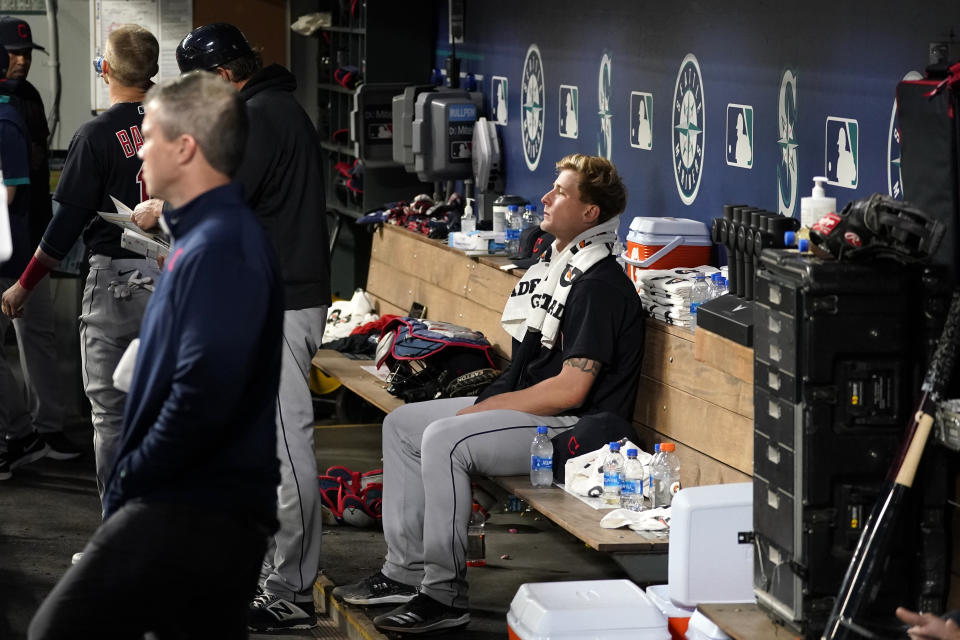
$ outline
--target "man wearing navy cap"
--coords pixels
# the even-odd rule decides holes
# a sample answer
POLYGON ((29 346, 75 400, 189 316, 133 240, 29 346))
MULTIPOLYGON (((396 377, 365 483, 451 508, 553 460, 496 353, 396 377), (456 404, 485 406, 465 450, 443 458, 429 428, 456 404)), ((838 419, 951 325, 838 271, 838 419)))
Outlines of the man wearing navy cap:
MULTIPOLYGON (((26 242, 33 247, 37 246, 53 214, 49 188, 48 143, 49 132, 44 105, 38 91, 27 79, 31 66, 33 49, 46 50, 34 43, 30 26, 25 20, 11 16, 1 16, 0 21, 0 42, 7 51, 4 62, 12 105, 17 109, 26 125, 30 148, 29 184, 23 187, 26 194, 24 206, 28 211, 27 225, 29 236, 26 242)), ((63 460, 80 456, 80 449, 63 434, 64 407, 57 364, 54 322, 49 283, 44 281, 32 297, 30 312, 15 323, 23 373, 27 384, 28 408, 33 424, 48 447, 47 457, 63 460)), ((2 282, 4 290, 13 282, 2 282)), ((7 327, 0 327, 1 337, 7 327)))

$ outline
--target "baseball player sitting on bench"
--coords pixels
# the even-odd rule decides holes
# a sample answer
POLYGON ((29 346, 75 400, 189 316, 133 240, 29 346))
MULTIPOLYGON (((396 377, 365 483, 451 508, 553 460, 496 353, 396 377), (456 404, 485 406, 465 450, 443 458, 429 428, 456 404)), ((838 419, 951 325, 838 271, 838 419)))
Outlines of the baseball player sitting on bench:
POLYGON ((392 411, 383 422, 383 526, 388 548, 382 569, 360 582, 335 588, 333 596, 350 604, 365 605, 396 603, 401 607, 373 619, 379 629, 404 633, 421 633, 464 626, 469 622, 465 554, 468 521, 472 506, 469 474, 514 475, 529 471, 529 447, 539 425, 547 425, 551 437, 569 428, 582 416, 608 410, 629 419, 632 414, 644 343, 644 315, 634 288, 611 254, 627 192, 614 166, 604 158, 574 154, 556 164, 559 174, 549 192, 543 196, 544 219, 540 226, 557 239, 541 261, 529 268, 506 303, 502 323, 514 338, 512 366, 478 397, 442 399, 409 404, 392 411))

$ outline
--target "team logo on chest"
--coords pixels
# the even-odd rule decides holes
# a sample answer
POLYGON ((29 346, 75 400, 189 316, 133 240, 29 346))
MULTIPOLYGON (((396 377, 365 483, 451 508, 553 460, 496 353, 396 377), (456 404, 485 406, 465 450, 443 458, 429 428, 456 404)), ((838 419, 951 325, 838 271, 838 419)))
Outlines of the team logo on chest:
POLYGON ((521 86, 522 104, 521 128, 524 158, 528 167, 532 172, 538 166, 542 149, 544 136, 544 112, 545 88, 542 61, 539 49, 536 44, 532 44, 528 49, 524 63, 521 86))
POLYGON ((779 152, 777 173, 778 177, 778 214, 789 216, 794 216, 797 200, 798 176, 798 142, 796 132, 798 117, 797 77, 792 70, 786 69, 781 78, 778 103, 778 142, 779 152))
POLYGON ((690 205, 696 199, 702 175, 704 155, 705 119, 704 97, 701 72, 696 56, 690 52, 683 60, 676 81, 674 96, 673 121, 673 165, 676 185, 683 204, 690 205))

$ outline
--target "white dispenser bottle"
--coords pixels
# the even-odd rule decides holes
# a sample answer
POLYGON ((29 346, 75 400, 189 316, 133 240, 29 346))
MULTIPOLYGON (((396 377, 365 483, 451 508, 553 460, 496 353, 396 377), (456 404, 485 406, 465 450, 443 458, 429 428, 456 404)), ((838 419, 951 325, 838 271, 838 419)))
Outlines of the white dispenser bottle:
POLYGON ((468 198, 467 197, 463 215, 461 218, 461 231, 464 233, 470 233, 476 231, 476 219, 474 215, 473 204, 474 198, 468 198))
POLYGON ((828 180, 827 177, 819 176, 813 178, 814 184, 811 196, 801 198, 801 227, 808 229, 814 225, 820 218, 829 213, 836 212, 836 197, 826 197, 824 187, 828 180))

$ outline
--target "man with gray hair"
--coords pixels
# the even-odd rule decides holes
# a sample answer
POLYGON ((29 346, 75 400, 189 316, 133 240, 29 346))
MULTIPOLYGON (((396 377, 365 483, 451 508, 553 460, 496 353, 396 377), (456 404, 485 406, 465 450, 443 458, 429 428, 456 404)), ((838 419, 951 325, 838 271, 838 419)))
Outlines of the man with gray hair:
POLYGON ((70 638, 97 630, 113 637, 139 637, 150 631, 161 637, 247 638, 247 606, 254 594, 268 537, 276 528, 276 486, 279 479, 273 411, 280 373, 284 293, 275 256, 261 227, 231 179, 241 160, 247 132, 246 110, 234 90, 211 74, 193 73, 159 84, 146 95, 141 156, 147 188, 174 207, 162 217, 175 243, 144 316, 139 351, 124 416, 122 438, 104 498, 105 521, 85 549, 81 560, 67 572, 40 608, 30 626, 30 638, 70 638), (216 584, 197 597, 177 597, 185 588, 206 583, 216 575, 216 584))

